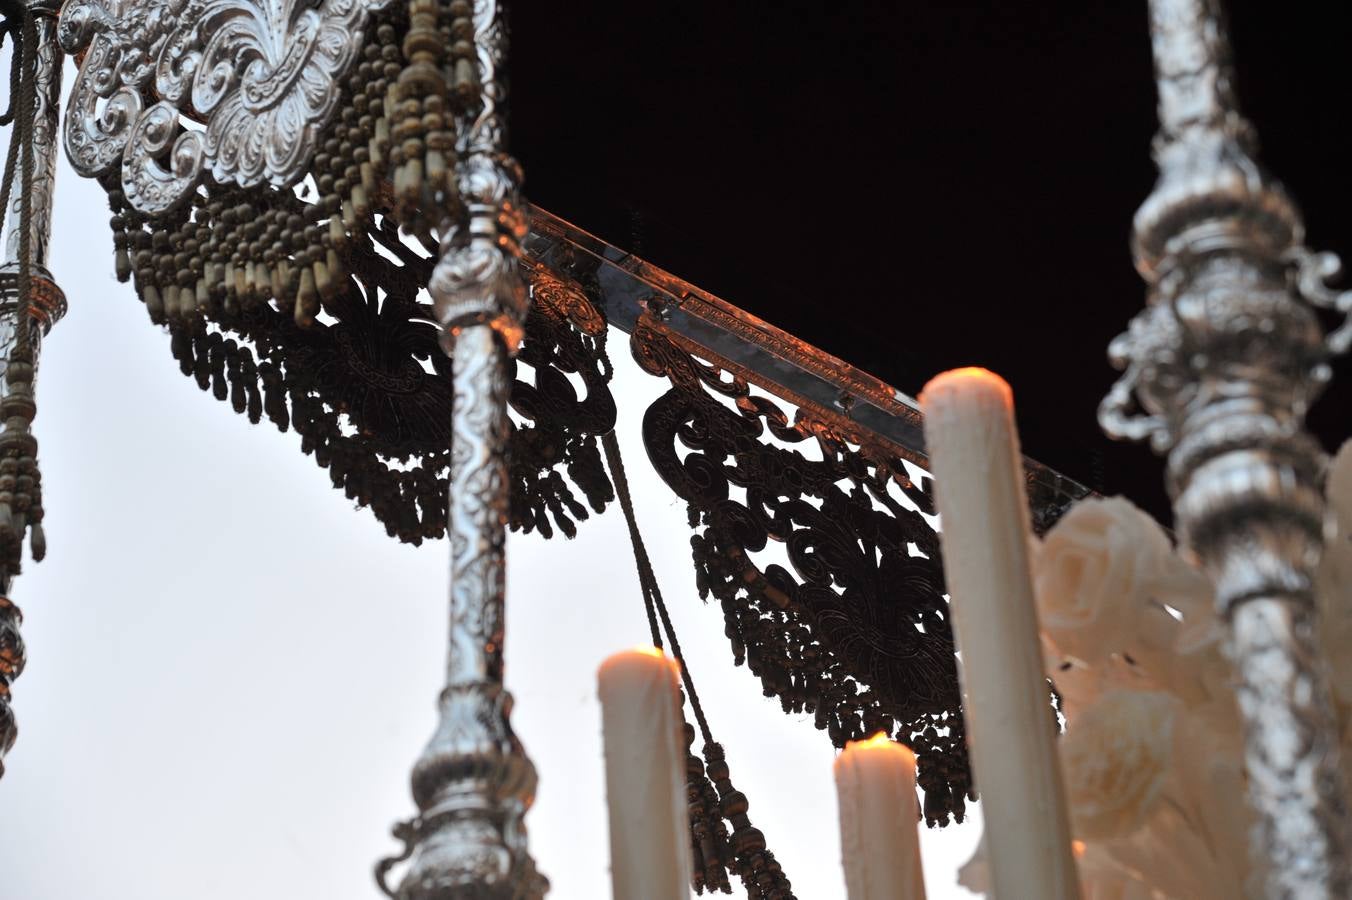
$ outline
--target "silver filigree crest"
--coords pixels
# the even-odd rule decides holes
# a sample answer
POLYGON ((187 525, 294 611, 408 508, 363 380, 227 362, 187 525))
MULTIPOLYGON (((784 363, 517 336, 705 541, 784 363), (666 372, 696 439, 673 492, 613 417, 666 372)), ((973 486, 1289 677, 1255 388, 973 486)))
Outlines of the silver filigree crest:
POLYGON ((60 37, 64 49, 74 52, 88 48, 73 87, 65 127, 65 145, 74 169, 88 177, 103 175, 120 164, 122 186, 132 207, 151 215, 164 212, 190 195, 205 171, 221 184, 288 186, 299 181, 314 150, 318 132, 334 111, 338 96, 337 80, 355 60, 369 15, 392 0, 325 0, 317 5, 296 0, 70 0, 61 16, 60 37), (182 118, 205 121, 204 135, 184 126, 182 118), (169 170, 156 161, 171 146, 169 170))

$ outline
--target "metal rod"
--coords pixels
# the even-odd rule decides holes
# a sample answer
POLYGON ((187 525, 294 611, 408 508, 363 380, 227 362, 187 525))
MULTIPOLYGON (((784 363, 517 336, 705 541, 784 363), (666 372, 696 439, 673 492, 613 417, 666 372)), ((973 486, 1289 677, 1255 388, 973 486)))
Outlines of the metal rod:
MULTIPOLYGON (((26 650, 18 629, 23 616, 9 596, 19 566, 25 537, 31 537, 32 555, 39 560, 45 551, 36 469, 36 443, 29 430, 36 409, 33 394, 42 338, 66 311, 66 300, 48 270, 63 55, 56 42, 56 5, 40 0, 28 6, 34 17, 36 41, 32 130, 24 151, 31 155, 32 176, 27 198, 20 196, 22 180, 16 175, 15 184, 19 189, 12 198, 4 255, 0 270, 0 415, 4 425, 0 435, 0 777, 4 772, 3 760, 17 738, 17 725, 10 704, 10 686, 26 665, 26 650), (17 358, 19 330, 24 315, 29 318, 27 357, 17 358), (26 246, 29 273, 26 297, 20 273, 21 256, 26 246)), ((19 140, 17 115, 11 140, 19 140)))
POLYGON ((413 769, 412 784, 420 815, 408 832, 413 857, 395 895, 403 900, 538 900, 549 886, 529 855, 523 819, 533 800, 537 773, 510 727, 511 698, 503 682, 505 536, 508 517, 508 358, 521 339, 528 298, 518 259, 526 221, 518 199, 520 168, 504 151, 503 87, 499 74, 505 52, 503 10, 497 0, 475 0, 472 16, 484 103, 467 130, 457 176, 468 214, 463 229, 450 219, 442 223, 442 251, 428 283, 447 352, 453 356, 452 452, 449 481, 450 613, 448 668, 437 731, 413 769))
MULTIPOLYGON (((605 314, 610 325, 630 334, 644 311, 657 312, 665 329, 685 344, 691 352, 741 376, 820 421, 845 420, 904 459, 928 469, 921 414, 915 399, 853 366, 642 259, 608 243, 540 207, 529 206, 530 234, 525 243, 526 255, 550 271, 585 284, 592 299, 605 314)), ((1023 457, 1025 477, 1035 528, 1040 532, 1050 526, 1069 505, 1091 493, 1087 487, 1034 460, 1023 457)))
POLYGON ((1304 431, 1304 413, 1328 377, 1327 356, 1343 339, 1326 340, 1311 304, 1348 307, 1321 286, 1330 262, 1305 250, 1302 220, 1293 202, 1253 159, 1253 131, 1234 103, 1228 43, 1218 0, 1151 0, 1149 5, 1161 124, 1154 148, 1160 179, 1136 215, 1133 244, 1137 267, 1148 284, 1148 305, 1110 349, 1124 375, 1102 404, 1099 420, 1111 436, 1150 440, 1157 451, 1168 455, 1168 478, 1180 540, 1195 553, 1214 582, 1219 613, 1228 627, 1228 650, 1238 675, 1238 703, 1244 725, 1250 800, 1259 818, 1251 849, 1252 871, 1263 874, 1267 897, 1312 900, 1349 896, 1348 815, 1329 689, 1317 646, 1313 578, 1322 550, 1324 453, 1304 431))

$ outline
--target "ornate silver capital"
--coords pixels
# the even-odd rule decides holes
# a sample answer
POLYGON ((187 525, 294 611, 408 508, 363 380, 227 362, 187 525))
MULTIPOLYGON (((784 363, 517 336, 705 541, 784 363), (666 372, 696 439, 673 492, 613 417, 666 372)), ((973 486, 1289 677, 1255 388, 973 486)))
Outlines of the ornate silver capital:
POLYGON ((1195 553, 1215 583, 1219 608, 1229 627, 1229 651, 1236 667, 1252 802, 1260 814, 1252 851, 1256 869, 1265 873, 1268 897, 1331 898, 1349 895, 1348 816, 1329 692, 1314 636, 1313 574, 1322 551, 1324 453, 1303 430, 1304 413, 1328 377, 1327 355, 1347 344, 1346 325, 1326 339, 1312 307, 1320 305, 1347 311, 1350 297, 1325 290, 1322 280, 1337 271, 1336 260, 1306 251, 1301 216, 1290 198, 1259 166, 1252 155, 1253 131, 1234 103, 1228 45, 1218 0, 1151 0, 1150 9, 1161 127, 1154 148, 1161 178, 1135 218, 1133 248, 1137 266, 1148 286, 1148 306, 1110 346, 1110 357, 1125 372, 1099 409, 1101 425, 1115 438, 1150 439, 1157 452, 1168 454, 1168 480, 1181 540, 1195 553))

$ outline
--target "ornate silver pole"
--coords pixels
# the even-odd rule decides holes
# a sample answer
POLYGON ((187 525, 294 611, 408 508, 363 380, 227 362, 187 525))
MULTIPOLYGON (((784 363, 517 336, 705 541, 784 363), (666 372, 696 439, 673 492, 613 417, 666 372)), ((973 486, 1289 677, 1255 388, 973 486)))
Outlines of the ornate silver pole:
POLYGON ((510 726, 511 695, 503 687, 504 593, 504 548, 508 509, 507 441, 508 357, 520 343, 528 299, 518 260, 527 225, 519 200, 520 167, 505 153, 504 88, 499 75, 505 52, 503 11, 497 0, 474 0, 474 36, 483 102, 474 121, 462 130, 457 181, 468 214, 464 228, 443 221, 441 255, 429 283, 447 352, 453 356, 453 445, 450 469, 449 536, 451 547, 450 644, 447 683, 441 695, 439 726, 413 771, 412 786, 420 816, 401 834, 409 843, 413 858, 395 896, 404 900, 537 900, 548 888, 528 852, 523 818, 534 798, 536 773, 510 726))
POLYGON ((66 300, 47 268, 57 147, 62 56, 56 41, 56 17, 60 5, 50 0, 36 0, 28 5, 33 15, 34 60, 31 131, 20 133, 22 93, 12 99, 16 116, 11 139, 28 145, 19 149, 31 155, 31 183, 26 199, 22 192, 21 160, 16 165, 15 190, 8 216, 9 226, 0 273, 0 416, 4 426, 0 433, 0 776, 4 773, 3 758, 17 737, 17 727, 9 703, 11 682, 23 671, 26 651, 18 630, 22 615, 9 597, 14 576, 18 573, 25 536, 30 536, 32 557, 39 561, 45 553, 40 486, 36 462, 37 443, 29 428, 35 415, 34 384, 42 338, 65 313, 66 300), (28 318, 27 347, 21 347, 19 330, 24 317, 28 318), (28 274, 25 286, 21 263, 26 253, 28 274))
POLYGON ((1228 647, 1237 672, 1251 798, 1259 819, 1251 850, 1255 871, 1264 874, 1267 897, 1312 900, 1349 896, 1348 816, 1329 690, 1316 642, 1312 578, 1322 552, 1324 453, 1302 428, 1305 411, 1328 377, 1327 355, 1347 349, 1347 324, 1325 339, 1312 304, 1347 311, 1350 297, 1330 294, 1322 281, 1338 271, 1337 259, 1306 250, 1301 216, 1284 191, 1254 162, 1254 133, 1234 103, 1227 37, 1218 0, 1150 0, 1150 12, 1161 125, 1154 151, 1161 178, 1135 217, 1133 248, 1137 266, 1148 285, 1148 306, 1110 346, 1110 357, 1125 373, 1101 406, 1100 422, 1112 437, 1150 438, 1157 452, 1168 453, 1168 481, 1181 540, 1196 554, 1215 583, 1219 611, 1228 626, 1228 647), (1147 415, 1131 413, 1133 393, 1147 415))

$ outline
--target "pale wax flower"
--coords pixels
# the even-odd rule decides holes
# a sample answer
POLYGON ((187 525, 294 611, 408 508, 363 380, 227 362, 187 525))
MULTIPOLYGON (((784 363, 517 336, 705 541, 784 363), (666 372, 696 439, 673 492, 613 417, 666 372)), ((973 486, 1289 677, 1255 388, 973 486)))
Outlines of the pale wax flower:
POLYGON ((1056 648, 1044 638, 1044 661, 1047 675, 1052 681, 1060 700, 1060 708, 1068 728, 1106 692, 1114 690, 1156 690, 1160 687, 1142 668, 1128 663, 1121 655, 1115 655, 1096 665, 1090 666, 1076 658, 1056 655, 1056 648))
MULTIPOLYGON (((1132 659, 1147 671, 1157 687, 1173 694, 1192 710, 1207 709, 1223 717, 1235 717, 1235 679, 1233 667, 1223 648, 1224 631, 1215 610, 1214 594, 1209 581, 1198 572, 1191 588, 1161 595, 1149 603, 1138 624, 1137 641, 1128 647, 1132 659)), ((1177 587, 1182 587, 1181 580, 1176 580, 1177 587)))
MULTIPOLYGON (((1142 881, 1117 865, 1108 853, 1093 845, 1086 846, 1077 842, 1075 853, 1082 900, 1160 900, 1142 881)), ((993 892, 984 836, 984 832, 971 858, 958 871, 958 884, 974 894, 990 898, 993 892)))
POLYGON ((1089 498, 1078 503, 1046 534, 1034 565, 1034 583, 1041 627, 1061 652, 1091 665, 1127 648, 1123 645, 1135 638, 1146 606, 1155 596, 1194 589, 1198 575, 1175 555, 1167 535, 1149 516, 1122 498, 1089 498))
POLYGON ((1092 841, 1129 835, 1142 826, 1165 784, 1172 754, 1172 733, 1181 702, 1168 694, 1158 691, 1110 690, 1081 713, 1058 744, 1075 835, 1081 840, 1092 841))

